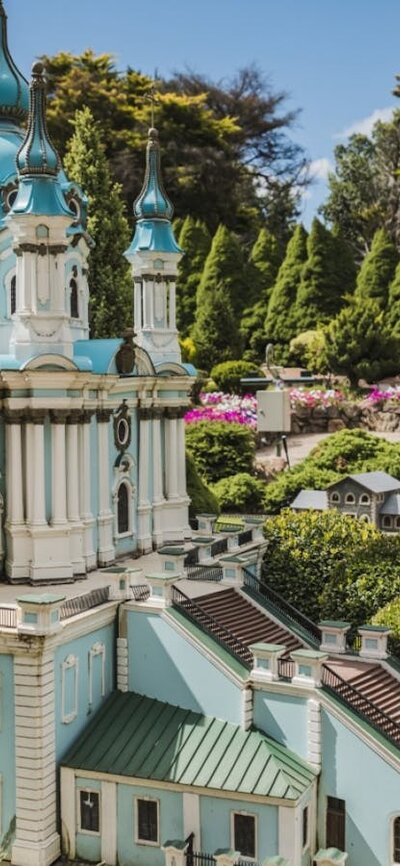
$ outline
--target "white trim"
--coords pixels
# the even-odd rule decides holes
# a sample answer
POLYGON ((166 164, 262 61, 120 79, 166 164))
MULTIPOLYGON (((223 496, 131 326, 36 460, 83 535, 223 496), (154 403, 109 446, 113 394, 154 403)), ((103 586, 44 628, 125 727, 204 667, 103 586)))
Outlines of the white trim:
POLYGON ((246 810, 231 810, 231 819, 230 823, 231 827, 231 850, 237 850, 235 842, 235 816, 238 815, 249 817, 254 820, 254 856, 247 855, 240 851, 241 857, 240 856, 241 861, 245 861, 250 864, 258 860, 258 814, 250 812, 246 810))
POLYGON ((183 832, 184 838, 187 838, 192 831, 194 834, 194 849, 200 851, 201 849, 201 830, 200 807, 200 798, 198 794, 184 792, 182 796, 183 806, 183 832))
POLYGON ((153 847, 160 847, 160 802, 158 798, 142 796, 134 796, 134 838, 135 844, 153 847), (138 805, 140 801, 155 802, 157 807, 157 841, 139 839, 138 818, 138 805))
POLYGON ((65 724, 71 723, 78 715, 78 702, 79 658, 70 653, 64 660, 61 665, 61 672, 62 682, 61 687, 62 691, 61 704, 61 710, 62 722, 65 724), (74 671, 74 704, 73 708, 70 712, 66 713, 66 689, 67 671, 74 671))
POLYGON ((101 785, 101 809, 100 826, 102 827, 101 838, 101 860, 109 866, 116 866, 117 860, 117 785, 113 782, 104 781, 101 785))
POLYGON ((61 767, 60 776, 61 819, 62 849, 71 861, 75 859, 76 843, 76 826, 75 785, 75 774, 74 770, 66 767, 61 767))
POLYGON ((292 866, 297 866, 295 858, 296 842, 295 844, 296 824, 296 810, 285 805, 279 807, 278 816, 278 849, 281 856, 288 860, 292 866))
POLYGON ((101 820, 102 816, 101 811, 101 791, 88 787, 86 788, 78 787, 76 793, 77 822, 76 820, 77 833, 78 832, 86 835, 100 837, 102 827, 101 820), (94 795, 98 797, 98 811, 99 829, 95 831, 88 830, 82 827, 81 820, 81 814, 80 797, 81 793, 87 793, 90 795, 94 795))
POLYGON ((88 691, 89 689, 88 698, 89 706, 91 706, 93 702, 93 687, 94 659, 99 656, 101 656, 101 697, 105 697, 105 647, 104 643, 97 642, 89 649, 89 678, 88 691))
POLYGON ((302 806, 301 819, 301 848, 303 856, 310 846, 310 832, 311 810, 311 806, 310 802, 308 802, 302 806), (304 842, 304 816, 307 811, 307 830, 306 839, 304 842))

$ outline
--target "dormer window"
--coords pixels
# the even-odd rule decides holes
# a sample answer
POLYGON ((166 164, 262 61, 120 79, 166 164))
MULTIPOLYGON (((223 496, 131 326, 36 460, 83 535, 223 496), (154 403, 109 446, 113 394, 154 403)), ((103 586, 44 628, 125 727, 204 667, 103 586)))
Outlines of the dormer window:
POLYGON ((355 497, 353 493, 347 493, 345 497, 345 504, 348 505, 354 505, 355 503, 355 497))

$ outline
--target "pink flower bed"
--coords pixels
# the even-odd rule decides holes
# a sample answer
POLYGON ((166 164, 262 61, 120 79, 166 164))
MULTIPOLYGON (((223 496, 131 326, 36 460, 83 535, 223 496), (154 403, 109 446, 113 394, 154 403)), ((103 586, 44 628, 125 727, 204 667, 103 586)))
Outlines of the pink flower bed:
MULTIPOLYGON (((233 422, 246 425, 253 429, 257 428, 257 401, 255 395, 246 395, 242 396, 227 394, 220 392, 204 393, 200 395, 202 405, 189 410, 185 416, 185 422, 189 424, 201 421, 220 421, 233 422)), ((301 406, 313 407, 319 405, 327 406, 336 404, 345 398, 342 391, 317 389, 291 388, 290 393, 292 409, 301 406)))
POLYGON ((371 390, 366 399, 373 405, 383 404, 389 401, 395 404, 400 401, 400 388, 391 386, 389 386, 386 388, 379 388, 378 386, 374 386, 371 390))

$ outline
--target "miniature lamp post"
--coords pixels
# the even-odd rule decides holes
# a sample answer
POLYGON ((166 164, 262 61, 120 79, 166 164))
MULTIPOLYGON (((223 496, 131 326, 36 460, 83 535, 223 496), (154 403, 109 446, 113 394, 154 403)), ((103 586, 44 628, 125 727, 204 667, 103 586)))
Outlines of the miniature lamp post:
POLYGON ((257 391, 257 430, 260 432, 268 432, 277 434, 277 456, 281 456, 281 450, 283 445, 288 463, 289 464, 285 433, 290 432, 291 424, 290 397, 289 391, 284 389, 284 384, 280 374, 280 369, 273 365, 273 357, 272 359, 273 347, 269 343, 266 348, 266 364, 271 375, 274 386, 274 390, 266 391, 257 391))

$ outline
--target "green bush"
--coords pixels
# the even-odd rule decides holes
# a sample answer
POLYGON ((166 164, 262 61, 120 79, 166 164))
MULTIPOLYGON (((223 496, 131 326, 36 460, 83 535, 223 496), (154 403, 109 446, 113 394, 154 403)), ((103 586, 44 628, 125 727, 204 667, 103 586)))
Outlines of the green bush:
POLYGON ((197 472, 196 466, 193 458, 190 453, 186 453, 186 471, 187 493, 191 500, 189 507, 189 516, 194 518, 197 514, 206 513, 219 514, 219 505, 216 497, 197 472))
POLYGON ((247 473, 239 473, 232 476, 221 479, 212 486, 212 490, 219 503, 221 510, 225 510, 231 512, 242 512, 259 513, 264 511, 264 500, 266 485, 264 481, 258 479, 247 473))
POLYGON ((299 491, 304 488, 315 489, 323 489, 344 475, 367 471, 382 470, 400 479, 400 444, 388 442, 362 430, 355 429, 340 431, 328 437, 317 445, 304 460, 292 469, 280 474, 277 478, 267 486, 265 497, 266 513, 276 514, 283 508, 289 506, 299 491))
POLYGON ((264 578, 277 591, 304 613, 316 622, 322 619, 334 619, 347 620, 354 625, 360 625, 368 621, 382 606, 400 594, 400 537, 383 535, 374 527, 333 510, 321 513, 313 511, 301 513, 285 510, 280 515, 267 520, 264 529, 267 545, 263 568, 264 578))
POLYGON ((221 478, 241 472, 250 472, 255 449, 255 434, 251 429, 241 424, 226 422, 201 421, 196 423, 188 425, 186 429, 186 443, 188 451, 192 454, 197 470, 207 483, 216 482, 221 478))
POLYGON ((261 375, 259 367, 251 362, 245 361, 227 361, 218 364, 213 367, 211 371, 211 377, 215 382, 219 390, 224 392, 241 394, 247 392, 249 389, 241 385, 240 378, 248 378, 261 375))
POLYGON ((389 640, 389 646, 391 651, 400 657, 400 597, 397 597, 382 607, 372 618, 372 624, 377 625, 384 625, 391 629, 391 634, 389 640))

